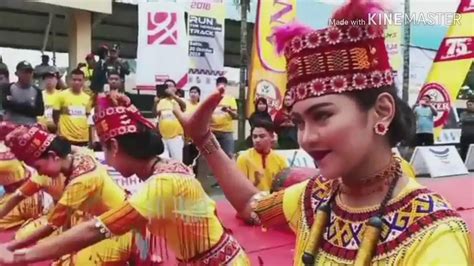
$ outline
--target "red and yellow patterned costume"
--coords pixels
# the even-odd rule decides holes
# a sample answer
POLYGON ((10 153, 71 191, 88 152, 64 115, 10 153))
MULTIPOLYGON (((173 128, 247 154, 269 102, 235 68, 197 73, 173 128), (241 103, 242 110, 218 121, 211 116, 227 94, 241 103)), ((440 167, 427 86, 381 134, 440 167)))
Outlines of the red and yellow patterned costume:
MULTIPOLYGON (((112 234, 119 235, 133 229, 142 229, 146 226, 153 235, 166 242, 176 255, 179 261, 187 265, 251 265, 242 248, 230 234, 226 232, 216 215, 216 204, 206 193, 190 169, 178 162, 160 160, 155 166, 153 175, 146 180, 143 187, 138 191, 125 203, 120 207, 101 215, 99 218, 112 234)), ((103 143, 112 138, 122 135, 138 132, 141 125, 153 129, 153 125, 145 119, 133 105, 126 104, 126 106, 106 107, 97 113, 94 118, 99 138, 103 143)))
MULTIPOLYGON (((55 206, 45 219, 37 221, 36 227, 46 222, 53 228, 58 228, 63 226, 70 227, 69 223, 73 224, 77 223, 73 215, 78 211, 85 213, 88 217, 97 216, 109 210, 120 206, 126 200, 126 194, 113 180, 108 174, 106 168, 99 163, 91 153, 79 152, 70 155, 72 162, 72 172, 64 181, 65 186, 55 206)), ((125 265, 131 258, 133 247, 133 234, 129 233, 120 237, 116 237, 101 242, 80 251, 73 256, 73 265, 125 265)), ((25 129, 20 129, 7 136, 6 143, 18 158, 28 162, 38 159, 56 137, 36 127, 25 129)), ((20 192, 28 196, 38 190, 46 180, 37 180, 29 182, 20 188, 20 192)))

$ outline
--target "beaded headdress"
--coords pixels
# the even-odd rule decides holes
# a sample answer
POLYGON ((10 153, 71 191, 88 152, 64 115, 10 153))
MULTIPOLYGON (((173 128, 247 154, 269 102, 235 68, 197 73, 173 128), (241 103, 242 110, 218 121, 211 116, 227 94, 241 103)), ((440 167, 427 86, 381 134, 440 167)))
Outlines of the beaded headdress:
POLYGON ((353 0, 335 12, 332 17, 331 21, 336 24, 320 30, 315 30, 303 25, 295 23, 279 28, 274 32, 274 39, 279 53, 283 52, 287 62, 287 89, 290 95, 296 102, 311 97, 317 97, 322 95, 378 88, 393 84, 393 76, 384 40, 384 25, 371 25, 369 18, 371 13, 379 13, 383 11, 381 6, 370 1, 353 0))
POLYGON ((37 126, 28 127, 24 126, 20 126, 15 129, 11 132, 5 137, 5 143, 10 149, 17 159, 27 162, 32 161, 37 159, 46 151, 53 141, 57 136, 53 134, 51 134, 37 126))
POLYGON ((154 129, 154 125, 144 117, 137 108, 133 105, 126 95, 118 95, 115 97, 106 96, 98 100, 99 105, 93 118, 98 137, 103 142, 118 136, 139 132, 140 126, 154 129))

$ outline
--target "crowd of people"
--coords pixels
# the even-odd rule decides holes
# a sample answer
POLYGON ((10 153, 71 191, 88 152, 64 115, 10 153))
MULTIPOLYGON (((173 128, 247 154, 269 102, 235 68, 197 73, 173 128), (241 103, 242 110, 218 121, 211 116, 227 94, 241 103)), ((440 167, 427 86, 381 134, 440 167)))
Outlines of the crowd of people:
MULTIPOLYGON (((414 112, 420 116, 434 116, 436 112, 426 97, 414 110, 398 97, 384 41, 384 26, 365 23, 352 23, 315 30, 295 22, 275 30, 276 49, 286 57, 288 85, 283 106, 272 120, 265 99, 256 99, 256 112, 250 117, 252 146, 234 160, 233 120, 237 117, 236 99, 226 93, 227 80, 223 76, 216 80, 216 91, 206 99, 200 99, 200 88, 190 88, 190 100, 186 101, 172 79, 158 86, 154 108, 157 124, 145 118, 123 91, 124 65, 118 61, 108 66, 109 52, 103 47, 90 79, 92 96, 85 91, 86 74, 79 68, 71 72, 70 88, 56 93, 57 99, 44 100, 55 93, 57 72, 43 74, 44 92, 32 84, 34 68, 27 62, 20 62, 15 70, 19 81, 8 85, 2 100, 5 121, 0 123, 0 181, 6 192, 0 203, 0 229, 7 230, 22 224, 13 241, 0 244, 0 265, 21 265, 51 259, 62 265, 134 265, 166 257, 162 247, 167 245, 173 252, 179 265, 250 265, 250 259, 243 247, 221 223, 216 212, 216 203, 206 193, 190 167, 181 162, 191 163, 197 153, 205 158, 227 199, 246 223, 267 228, 287 224, 296 234, 293 265, 472 265, 471 242, 466 223, 444 198, 418 183, 391 149, 401 142, 410 140, 417 126, 414 112), (318 172, 292 186, 272 191, 269 177, 287 167, 287 161, 271 150, 278 145, 295 145, 296 134, 299 144, 318 164, 318 172), (144 183, 135 194, 129 195, 113 181, 106 169, 87 148, 88 118, 92 118, 94 133, 104 153, 106 162, 125 178, 136 176, 144 183), (52 203, 48 205, 45 194, 52 196, 52 203), (102 89, 107 82, 110 89, 102 89)), ((354 21, 367 20, 371 12, 383 12, 382 7, 372 2, 353 0, 335 11, 331 19, 354 21)), ((426 128, 418 123, 418 134, 427 134, 426 128)), ((419 135, 420 140, 427 141, 426 135, 419 135)))

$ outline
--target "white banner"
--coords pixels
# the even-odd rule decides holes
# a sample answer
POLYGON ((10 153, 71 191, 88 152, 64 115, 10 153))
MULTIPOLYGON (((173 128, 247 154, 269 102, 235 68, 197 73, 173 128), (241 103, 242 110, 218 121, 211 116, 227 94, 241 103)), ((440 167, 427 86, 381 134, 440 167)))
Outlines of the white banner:
POLYGON ((142 184, 142 181, 136 176, 135 175, 128 178, 124 178, 119 172, 112 167, 108 166, 105 161, 104 154, 103 152, 95 152, 96 157, 103 165, 107 167, 107 170, 109 174, 116 183, 124 189, 133 194, 134 193, 140 188, 140 184, 142 184))
POLYGON ((187 74, 189 69, 188 42, 186 31, 184 15, 184 11, 179 4, 170 2, 140 2, 138 6, 138 22, 137 71, 136 81, 138 90, 150 90, 155 91, 155 85, 161 83, 167 79, 173 79, 177 84, 178 89, 187 85, 187 74))
POLYGON ((467 175, 468 171, 455 147, 456 146, 425 146, 421 147, 416 147, 411 159, 410 163, 414 168, 417 176, 429 175, 431 177, 438 177, 462 175, 467 175))
POLYGON ((274 151, 286 157, 287 158, 289 167, 299 167, 316 168, 315 164, 313 159, 308 153, 301 149, 287 150, 279 150, 278 149, 274 150, 274 151))
POLYGON ((190 58, 189 79, 188 88, 194 85, 200 87, 201 91, 201 98, 206 98, 208 94, 215 90, 215 78, 225 75, 224 68, 224 31, 226 11, 226 6, 223 0, 182 0, 187 7, 188 17, 189 58, 190 58))

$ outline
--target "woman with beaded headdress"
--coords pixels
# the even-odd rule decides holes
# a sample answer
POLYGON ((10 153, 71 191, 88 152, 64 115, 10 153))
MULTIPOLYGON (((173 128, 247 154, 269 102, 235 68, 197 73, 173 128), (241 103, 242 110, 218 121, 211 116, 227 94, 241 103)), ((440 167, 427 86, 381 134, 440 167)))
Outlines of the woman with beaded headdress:
MULTIPOLYGON (((93 154, 85 149, 72 151, 71 145, 67 141, 36 126, 29 127, 20 126, 9 133, 5 138, 5 143, 16 158, 37 170, 39 174, 63 181, 63 189, 53 208, 48 214, 46 219, 37 221, 32 230, 23 236, 2 245, 2 248, 10 250, 19 250, 49 236, 54 232, 58 234, 63 229, 80 222, 95 215, 99 215, 123 203, 126 198, 126 193, 113 180, 109 175, 105 167, 96 160, 93 154), (81 217, 78 213, 84 213, 85 217, 81 217)), ((136 259, 134 240, 135 234, 130 233, 123 236, 104 241, 74 254, 66 260, 59 260, 60 263, 72 263, 72 265, 124 265, 128 262, 136 259)), ((45 187, 36 180, 29 180, 17 190, 15 194, 21 194, 20 199, 31 196, 45 187)), ((51 258, 56 259, 61 256, 51 258)))
MULTIPOLYGON (((170 247, 177 258, 179 265, 231 265, 240 266, 250 265, 249 259, 239 244, 222 226, 216 214, 216 203, 207 196, 198 180, 194 176, 191 169, 179 162, 158 157, 164 150, 160 135, 156 133, 154 125, 141 115, 126 96, 108 94, 98 98, 94 120, 98 135, 103 147, 106 161, 126 178, 135 174, 145 182, 142 187, 120 206, 96 218, 92 221, 85 222, 58 236, 47 239, 33 247, 13 252, 0 249, 0 263, 27 263, 56 257, 76 251, 114 235, 121 235, 131 230, 142 230, 146 227, 153 236, 149 237, 158 241, 148 249, 162 253, 166 251, 166 246, 170 247)), ((158 254, 162 257, 167 254, 158 254)))
POLYGON ((397 96, 385 46, 383 26, 368 24, 368 18, 371 13, 384 11, 379 5, 371 1, 353 0, 336 11, 332 18, 340 23, 318 31, 298 24, 289 25, 277 30, 274 36, 278 50, 283 52, 287 62, 288 92, 294 100, 291 116, 298 129, 298 140, 302 148, 312 156, 319 166, 320 175, 271 195, 259 192, 238 170, 235 163, 227 158, 209 129, 209 123, 212 112, 222 97, 222 89, 208 98, 192 116, 186 116, 176 108, 175 112, 185 131, 194 141, 211 168, 227 198, 243 218, 267 227, 287 223, 295 232, 297 237, 294 258, 294 265, 472 265, 471 245, 466 225, 457 212, 439 195, 427 189, 402 172, 399 158, 392 153, 392 148, 398 143, 411 137, 414 125, 414 118, 409 106, 397 96))

